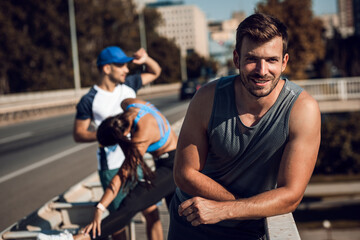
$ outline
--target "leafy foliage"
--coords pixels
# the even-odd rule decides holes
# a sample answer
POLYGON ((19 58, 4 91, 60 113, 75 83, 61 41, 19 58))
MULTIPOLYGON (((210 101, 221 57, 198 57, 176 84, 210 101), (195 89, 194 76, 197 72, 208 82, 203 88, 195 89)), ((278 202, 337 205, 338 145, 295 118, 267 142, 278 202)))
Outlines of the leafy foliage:
POLYGON ((67 13, 67 5, 60 0, 49 1, 46 5, 40 1, 12 0, 0 1, 0 57, 3 63, 0 66, 0 93, 23 92, 33 90, 40 90, 71 87, 70 79, 71 75, 68 70, 72 68, 70 54, 70 40, 68 36, 69 28, 67 13))
POLYGON ((156 81, 156 83, 169 83, 178 82, 181 80, 180 59, 180 49, 176 46, 175 42, 167 39, 158 35, 155 30, 162 20, 160 15, 155 9, 149 8, 151 9, 145 9, 144 13, 146 25, 146 31, 148 50, 149 55, 156 59, 159 64, 162 68, 162 72, 160 76, 156 81))
POLYGON ((195 52, 188 53, 188 54, 186 58, 187 72, 188 78, 198 78, 201 82, 205 82, 216 73, 218 68, 217 64, 214 60, 210 59, 207 59, 201 56, 195 52))
POLYGON ((306 71, 307 67, 313 62, 319 59, 323 59, 325 52, 325 46, 322 37, 322 32, 323 28, 321 20, 314 18, 311 8, 311 0, 268 0, 259 3, 257 6, 257 11, 269 14, 275 16, 286 24, 288 28, 289 39, 288 50, 290 58, 287 68, 284 73, 286 75, 292 80, 299 79, 307 79, 306 71))
POLYGON ((327 46, 327 55, 326 59, 330 60, 339 70, 341 76, 360 76, 360 36, 351 36, 347 38, 343 39, 337 34, 334 39, 329 40, 327 46))
MULTIPOLYGON (((31 1, 23 0, 1 0, 0 5, 0 58, 4 64, 0 65, 0 94, 20 92, 73 88, 74 86, 68 8, 68 1, 60 0, 47 1, 45 5, 44 1, 36 0, 31 1)), ((98 79, 99 75, 96 66, 96 59, 99 53, 104 47, 114 45, 121 47, 126 53, 130 55, 140 48, 140 42, 138 16, 132 0, 74 0, 75 4, 76 24, 81 82, 82 87, 92 86, 98 79)), ((163 70, 159 80, 154 83, 164 83, 180 81, 179 57, 177 55, 179 51, 173 42, 158 36, 155 32, 155 28, 161 20, 160 15, 154 10, 145 10, 145 18, 147 38, 147 48, 149 55, 159 62, 163 70)), ((142 69, 130 65, 130 69, 141 71, 142 69)))
POLYGON ((318 159, 314 173, 317 174, 359 174, 360 172, 360 113, 356 112, 357 113, 344 113, 340 115, 336 114, 324 115, 322 120, 322 137, 318 159))

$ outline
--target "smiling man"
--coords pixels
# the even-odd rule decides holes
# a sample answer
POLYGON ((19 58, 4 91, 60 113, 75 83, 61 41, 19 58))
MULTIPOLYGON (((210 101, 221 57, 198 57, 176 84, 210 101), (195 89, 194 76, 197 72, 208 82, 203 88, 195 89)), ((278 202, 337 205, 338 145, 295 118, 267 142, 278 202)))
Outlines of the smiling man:
POLYGON ((202 87, 192 99, 181 130, 175 159, 174 176, 177 187, 170 209, 170 226, 168 239, 265 239, 264 217, 287 213, 295 210, 302 198, 316 162, 320 140, 320 113, 317 102, 300 87, 281 76, 288 62, 287 45, 288 38, 285 25, 275 18, 262 14, 254 14, 245 19, 239 26, 237 30, 236 48, 233 53, 233 62, 239 70, 239 75, 221 78, 202 87))

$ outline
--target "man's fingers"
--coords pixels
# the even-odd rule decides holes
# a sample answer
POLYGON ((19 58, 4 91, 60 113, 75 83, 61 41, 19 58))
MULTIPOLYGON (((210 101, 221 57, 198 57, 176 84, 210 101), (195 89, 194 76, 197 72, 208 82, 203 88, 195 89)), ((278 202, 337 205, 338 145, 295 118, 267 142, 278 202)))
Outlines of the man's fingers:
POLYGON ((199 215, 196 213, 192 213, 188 215, 187 214, 186 218, 188 222, 191 222, 199 218, 199 215))
POLYGON ((190 199, 185 201, 179 205, 178 212, 180 216, 184 215, 184 213, 186 210, 191 211, 188 209, 191 205, 192 207, 193 201, 194 200, 190 199))
POLYGON ((194 219, 196 220, 191 221, 192 226, 199 226, 201 223, 199 219, 194 219))

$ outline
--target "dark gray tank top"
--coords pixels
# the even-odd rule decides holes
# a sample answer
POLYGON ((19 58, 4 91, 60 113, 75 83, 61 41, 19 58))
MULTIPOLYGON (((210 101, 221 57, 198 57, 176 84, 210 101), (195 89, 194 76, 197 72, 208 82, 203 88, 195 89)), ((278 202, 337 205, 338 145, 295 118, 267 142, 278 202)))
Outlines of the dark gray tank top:
POLYGON ((241 198, 247 198, 275 188, 279 166, 285 144, 288 140, 289 128, 289 118, 292 107, 297 98, 303 89, 286 79, 284 85, 275 103, 255 126, 249 127, 245 126, 239 118, 235 101, 234 82, 235 76, 230 76, 219 80, 217 84, 213 106, 212 114, 209 123, 208 128, 209 150, 205 166, 202 172, 224 186, 231 192, 241 198))
MULTIPOLYGON (((204 168, 201 172, 218 182, 228 190, 240 198, 247 198, 275 188, 278 174, 279 166, 285 145, 288 139, 289 129, 289 119, 291 110, 294 103, 303 89, 286 79, 284 85, 275 103, 256 125, 251 127, 245 126, 240 120, 235 102, 234 82, 235 76, 230 76, 219 79, 216 87, 211 118, 210 118, 207 132, 209 145, 207 159, 204 168)), ((218 227, 229 227, 237 229, 241 231, 255 232, 259 230, 264 231, 264 224, 263 220, 228 220, 214 224, 218 227)), ((182 202, 192 197, 178 188, 176 188, 176 197, 182 202)))

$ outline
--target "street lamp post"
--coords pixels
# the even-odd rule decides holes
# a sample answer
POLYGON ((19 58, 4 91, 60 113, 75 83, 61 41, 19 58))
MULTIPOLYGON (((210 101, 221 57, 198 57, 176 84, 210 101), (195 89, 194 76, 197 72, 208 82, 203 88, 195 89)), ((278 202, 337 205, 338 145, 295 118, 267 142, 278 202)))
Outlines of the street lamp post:
POLYGON ((79 68, 78 51, 77 42, 76 31, 75 14, 74 5, 74 1, 72 0, 68 0, 69 17, 70 29, 71 43, 72 51, 72 55, 74 72, 74 76, 75 96, 79 96, 80 92, 81 85, 80 84, 80 73, 79 68))
POLYGON ((179 49, 180 47, 180 62, 181 78, 182 82, 188 81, 187 80, 187 71, 186 58, 186 54, 184 49, 183 51, 183 47, 180 46, 179 49))
POLYGON ((140 37, 140 41, 141 47, 145 49, 146 51, 147 49, 147 44, 146 37, 145 26, 143 10, 145 8, 141 8, 139 12, 139 25, 140 37))

